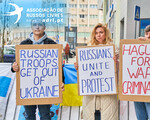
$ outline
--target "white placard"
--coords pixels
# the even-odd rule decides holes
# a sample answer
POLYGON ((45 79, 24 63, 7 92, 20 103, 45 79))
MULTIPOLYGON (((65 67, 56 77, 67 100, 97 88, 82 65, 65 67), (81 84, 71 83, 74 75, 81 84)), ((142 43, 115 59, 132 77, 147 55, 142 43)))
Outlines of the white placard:
POLYGON ((19 53, 20 55, 19 62, 20 60, 20 99, 46 98, 50 98, 59 97, 59 80, 58 61, 58 49, 20 49, 19 53))
POLYGON ((122 88, 123 86, 122 93, 124 95, 145 95, 150 96, 150 44, 124 44, 122 47, 122 58, 123 56, 122 65, 122 88))
POLYGON ((79 48, 77 49, 78 55, 78 66, 79 64, 78 75, 79 93, 81 95, 97 95, 112 94, 116 94, 116 82, 114 62, 113 58, 114 54, 114 50, 113 46, 98 46, 96 47, 91 47, 79 48))

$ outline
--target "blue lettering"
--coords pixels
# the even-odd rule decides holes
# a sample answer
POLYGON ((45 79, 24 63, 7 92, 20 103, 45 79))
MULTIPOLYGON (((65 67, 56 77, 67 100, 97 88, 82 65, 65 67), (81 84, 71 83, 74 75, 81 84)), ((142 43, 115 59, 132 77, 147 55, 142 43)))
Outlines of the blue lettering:
POLYGON ((42 58, 46 57, 44 53, 44 50, 42 49, 41 48, 40 53, 41 53, 40 58, 42 58), (42 55, 42 56, 41 57, 41 55, 42 55))
POLYGON ((38 54, 39 50, 38 49, 33 52, 35 53, 34 56, 35 58, 39 58, 39 52, 38 54))
POLYGON ((39 97, 38 94, 39 90, 38 87, 33 87, 33 98, 36 98, 34 97, 38 98, 39 97), (36 96, 35 97, 35 95, 36 95, 36 96))
POLYGON ((42 85, 39 93, 39 97, 41 97, 42 94, 44 98, 45 97, 44 90, 43 86, 42 85))
POLYGON ((26 93, 23 98, 22 93, 22 89, 20 87, 20 95, 21 99, 25 99, 26 97, 26 93))
POLYGON ((33 58, 33 50, 28 50, 27 53, 27 57, 29 58, 33 58))
POLYGON ((20 58, 26 58, 25 53, 26 55, 26 51, 24 50, 20 50, 20 58))
POLYGON ((57 65, 57 61, 59 60, 55 58, 54 60, 53 58, 53 62, 52 67, 56 67, 57 65))
POLYGON ((44 67, 45 63, 45 60, 44 59, 40 59, 40 67, 44 67))
POLYGON ((43 68, 42 71, 42 75, 43 77, 47 76, 48 72, 47 68, 43 68))
POLYGON ((38 67, 38 59, 34 59, 33 64, 34 67, 38 67))
POLYGON ((31 72, 32 68, 27 68, 27 76, 31 76, 31 72))
POLYGON ((30 59, 28 59, 27 63, 27 67, 32 67, 32 60, 30 59))
POLYGON ((39 77, 37 75, 34 79, 34 85, 38 86, 37 85, 39 84, 39 77))
POLYGON ((37 72, 38 68, 33 68, 34 72, 34 76, 37 76, 37 72))
POLYGON ((107 93, 110 89, 108 81, 107 83, 108 78, 104 78, 106 79, 104 80, 106 83, 108 87, 108 90, 105 89, 105 90, 107 93))
POLYGON ((84 60, 83 61, 86 59, 85 56, 85 51, 82 51, 81 49, 80 54, 80 61, 84 60))
POLYGON ((31 89, 27 88, 25 88, 27 98, 29 98, 29 95, 31 99, 32 97, 32 96, 30 92, 31 92, 32 88, 31 89))
POLYGON ((82 93, 84 93, 84 89, 86 86, 86 80, 82 80, 81 82, 82 82, 81 86, 82 84, 82 93), (84 85, 84 83, 85 83, 85 84, 84 85))
POLYGON ((20 60, 22 63, 22 68, 23 66, 24 68, 25 64, 26 59, 20 59, 20 60))
POLYGON ((51 64, 51 59, 46 59, 46 66, 47 68, 48 64, 51 64))
POLYGON ((108 48, 108 52, 110 56, 109 57, 109 58, 113 58, 111 52, 110 53, 110 48, 108 48))
POLYGON ((20 75, 23 77, 27 76, 25 75, 27 74, 23 73, 23 70, 27 70, 24 68, 20 70, 20 75))
POLYGON ((54 85, 53 87, 52 85, 52 96, 54 97, 58 97, 58 94, 55 94, 59 92, 59 86, 58 85, 54 85))
POLYGON ((109 69, 109 62, 105 62, 105 69, 109 69))

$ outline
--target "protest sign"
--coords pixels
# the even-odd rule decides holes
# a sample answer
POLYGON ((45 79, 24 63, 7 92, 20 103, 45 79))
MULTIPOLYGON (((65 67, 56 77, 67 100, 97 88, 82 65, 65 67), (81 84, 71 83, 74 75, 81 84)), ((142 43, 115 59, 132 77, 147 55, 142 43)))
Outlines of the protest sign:
POLYGON ((62 96, 61 87, 60 89, 62 82, 62 45, 17 45, 16 48, 16 62, 18 63, 19 67, 19 72, 16 72, 17 83, 15 84, 17 85, 16 92, 16 99, 17 105, 29 105, 50 104, 61 103, 62 101, 62 96))
POLYGON ((83 47, 79 47, 76 49, 78 66, 79 66, 78 71, 78 81, 79 95, 100 95, 117 94, 116 74, 115 73, 116 69, 113 58, 114 54, 114 46, 112 45, 104 45, 102 46, 95 46, 83 47))
POLYGON ((150 41, 148 40, 144 41, 138 40, 121 40, 120 47, 120 64, 119 68, 120 72, 119 80, 119 96, 120 100, 135 101, 137 101, 150 102, 150 62, 150 41))

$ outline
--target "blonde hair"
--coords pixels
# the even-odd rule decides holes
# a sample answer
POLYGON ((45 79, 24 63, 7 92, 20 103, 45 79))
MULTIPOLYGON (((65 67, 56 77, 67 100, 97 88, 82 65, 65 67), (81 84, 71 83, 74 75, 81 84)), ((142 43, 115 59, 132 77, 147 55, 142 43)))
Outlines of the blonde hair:
POLYGON ((94 28, 91 35, 90 45, 98 45, 99 43, 96 39, 95 35, 96 37, 96 29, 100 27, 103 28, 104 32, 105 30, 105 35, 106 37, 104 41, 103 40, 103 44, 110 44, 112 41, 110 32, 108 28, 106 28, 108 27, 100 23, 98 23, 94 28))

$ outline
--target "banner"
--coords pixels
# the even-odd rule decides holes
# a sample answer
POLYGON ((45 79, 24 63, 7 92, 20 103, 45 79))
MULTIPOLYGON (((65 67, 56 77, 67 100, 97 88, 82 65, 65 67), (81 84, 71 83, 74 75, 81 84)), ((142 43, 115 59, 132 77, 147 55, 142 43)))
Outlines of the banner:
POLYGON ((79 91, 79 95, 100 95, 113 94, 117 94, 116 74, 115 72, 116 70, 113 58, 114 56, 114 46, 108 46, 104 45, 106 46, 97 46, 81 47, 77 48, 77 59, 79 67, 78 70, 78 79, 79 91))
POLYGON ((120 82, 120 90, 119 95, 121 100, 136 101, 150 102, 150 62, 150 41, 130 40, 121 40, 120 47, 120 80, 119 78, 120 82))
POLYGON ((5 115, 7 104, 10 92, 11 89, 14 81, 13 80, 15 79, 13 79, 15 75, 11 72, 11 64, 9 63, 0 63, 0 71, 1 69, 0 74, 0 120, 3 120, 5 115))
POLYGON ((46 104, 50 104, 61 103, 62 101, 62 94, 61 90, 62 80, 62 45, 17 45, 16 48, 16 61, 18 64, 20 68, 19 67, 19 72, 16 72, 17 82, 17 95, 16 93, 17 99, 17 105, 33 105, 46 104))

